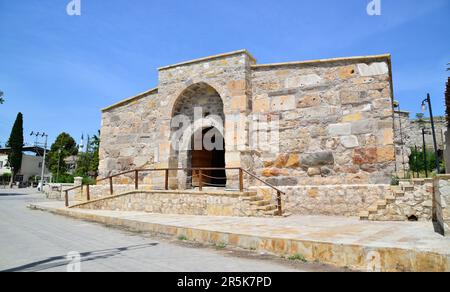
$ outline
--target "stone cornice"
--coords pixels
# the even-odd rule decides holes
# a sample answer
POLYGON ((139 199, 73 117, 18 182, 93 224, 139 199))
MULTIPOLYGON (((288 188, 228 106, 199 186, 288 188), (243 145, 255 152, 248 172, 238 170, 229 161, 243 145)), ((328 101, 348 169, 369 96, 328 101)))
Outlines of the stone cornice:
POLYGON ((101 111, 104 112, 106 112, 118 107, 120 107, 126 104, 134 101, 144 97, 150 94, 156 93, 158 92, 158 88, 156 87, 144 92, 134 96, 130 97, 112 105, 102 109, 101 111))
POLYGON ((386 60, 390 63, 391 58, 391 54, 383 54, 381 55, 360 56, 352 57, 343 57, 337 58, 321 59, 302 61, 288 62, 280 63, 260 64, 252 65, 251 68, 254 69, 265 68, 282 67, 291 66, 312 65, 326 63, 332 63, 349 61, 356 62, 372 61, 382 60, 386 60))
POLYGON ((158 68, 159 71, 187 65, 208 61, 210 60, 223 58, 235 55, 246 54, 252 61, 256 63, 256 60, 247 50, 243 49, 245 50, 240 50, 222 54, 215 55, 197 59, 187 61, 171 65, 158 68))

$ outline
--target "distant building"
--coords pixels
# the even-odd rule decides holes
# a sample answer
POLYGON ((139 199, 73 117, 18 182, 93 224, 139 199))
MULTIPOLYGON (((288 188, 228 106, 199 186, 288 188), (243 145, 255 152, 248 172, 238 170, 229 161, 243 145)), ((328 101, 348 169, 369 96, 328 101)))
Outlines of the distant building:
POLYGON ((67 168, 67 172, 70 174, 74 174, 75 171, 77 167, 78 156, 76 155, 71 155, 73 156, 69 156, 64 159, 64 163, 65 163, 67 168))
MULTIPOLYGON (((36 177, 40 177, 42 172, 43 162, 43 155, 44 149, 39 147, 24 147, 21 168, 20 172, 16 176, 14 180, 15 182, 26 183, 31 182, 30 178, 36 177)), ((0 148, 0 175, 7 174, 11 174, 11 170, 7 163, 8 159, 8 155, 10 151, 10 148, 0 148)), ((44 176, 47 181, 50 176, 48 169, 46 168, 44 172, 44 176)))

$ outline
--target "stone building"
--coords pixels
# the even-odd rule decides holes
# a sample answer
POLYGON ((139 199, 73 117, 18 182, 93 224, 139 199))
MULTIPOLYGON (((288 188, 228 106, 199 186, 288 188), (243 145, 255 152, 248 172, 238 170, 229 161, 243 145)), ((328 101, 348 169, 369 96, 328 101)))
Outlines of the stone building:
MULTIPOLYGON (((249 52, 242 50, 158 68, 159 82, 157 87, 103 109, 102 116, 99 176, 104 177, 127 170, 157 168, 184 168, 184 171, 170 171, 170 189, 190 189, 196 186, 196 176, 190 169, 194 167, 206 167, 225 168, 242 167, 268 182, 285 190, 291 197, 291 208, 303 213, 356 214, 379 197, 395 171, 394 121, 391 66, 390 55, 355 57, 273 64, 258 64, 249 52), (336 202, 329 202, 334 197, 333 188, 321 189, 334 185, 351 185, 336 202), (207 140, 225 147, 208 150, 203 143, 207 140), (180 115, 189 122, 188 128, 177 119, 180 115)), ((236 189, 238 185, 237 174, 233 169, 207 173, 206 185, 236 189)), ((161 186, 163 173, 153 172, 145 175, 141 180, 148 185, 161 186)), ((120 183, 131 183, 133 177, 121 178, 120 183)))

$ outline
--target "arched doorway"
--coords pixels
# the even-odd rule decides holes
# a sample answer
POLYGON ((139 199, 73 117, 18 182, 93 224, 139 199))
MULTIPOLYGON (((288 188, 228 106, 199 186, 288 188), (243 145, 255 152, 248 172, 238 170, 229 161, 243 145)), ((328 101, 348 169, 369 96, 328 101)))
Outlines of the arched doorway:
MULTIPOLYGON (((189 150, 188 159, 190 159, 192 169, 199 168, 216 168, 209 170, 202 170, 202 185, 206 187, 224 188, 227 181, 225 167, 225 143, 222 134, 216 128, 210 127, 208 128, 202 129, 201 139, 196 148, 195 137, 194 139, 195 133, 192 137, 191 144, 193 147, 189 150)), ((199 187, 199 172, 195 170, 192 174, 192 187, 199 187)))
MULTIPOLYGON (((169 161, 170 168, 183 168, 188 170, 182 172, 178 171, 170 173, 171 181, 171 188, 176 188, 178 189, 198 187, 198 173, 193 172, 189 169, 196 168, 225 168, 225 154, 224 125, 225 119, 223 102, 218 92, 212 87, 205 83, 196 83, 185 89, 174 104, 172 115, 171 132, 171 155, 169 161), (211 148, 211 144, 220 146, 211 148), (185 123, 189 123, 187 128, 185 123)), ((226 187, 226 170, 208 170, 203 172, 202 180, 205 187, 226 187)))

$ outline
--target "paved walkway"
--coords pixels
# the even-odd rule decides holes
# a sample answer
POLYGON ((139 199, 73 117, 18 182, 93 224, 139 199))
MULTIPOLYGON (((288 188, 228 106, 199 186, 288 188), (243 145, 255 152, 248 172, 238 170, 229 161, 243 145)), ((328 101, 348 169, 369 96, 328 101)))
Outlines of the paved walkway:
POLYGON ((278 254, 300 253, 308 259, 337 265, 363 269, 368 265, 381 265, 381 270, 450 270, 450 237, 445 238, 434 232, 432 224, 424 222, 373 222, 361 221, 355 218, 316 216, 293 216, 285 218, 260 218, 214 217, 154 214, 139 212, 130 212, 72 209, 66 210, 60 202, 34 204, 37 208, 85 219, 135 228, 139 228, 172 235, 185 234, 191 239, 201 241, 222 241, 228 244, 252 249, 269 251, 278 254))
POLYGON ((81 255, 81 271, 105 271, 190 272, 214 271, 219 272, 271 272, 282 271, 286 272, 307 271, 335 271, 339 269, 323 265, 297 263, 273 257, 250 253, 244 254, 240 251, 216 249, 211 247, 203 248, 176 240, 162 240, 149 234, 133 233, 92 223, 32 210, 26 208, 27 204, 43 200, 43 196, 33 194, 34 190, 0 190, 0 271, 34 272, 39 271, 66 271, 69 262, 66 257, 69 252, 76 251, 81 255))

